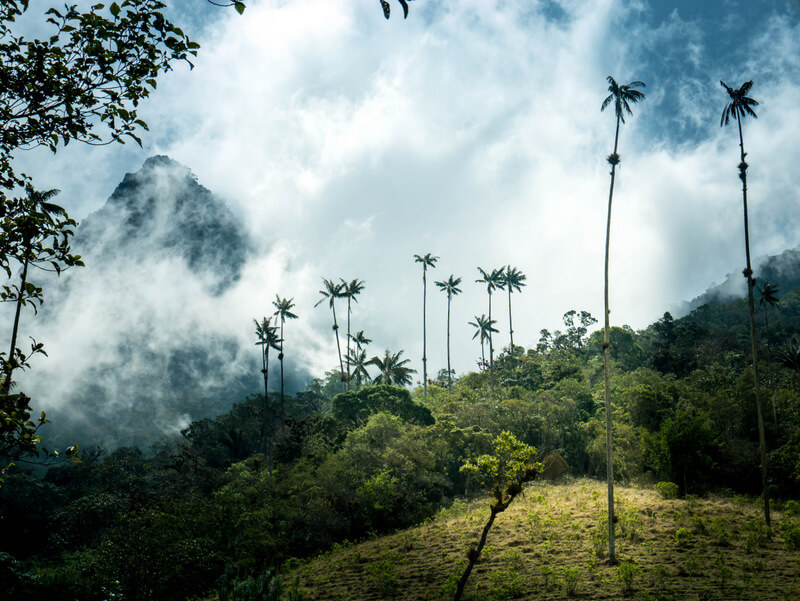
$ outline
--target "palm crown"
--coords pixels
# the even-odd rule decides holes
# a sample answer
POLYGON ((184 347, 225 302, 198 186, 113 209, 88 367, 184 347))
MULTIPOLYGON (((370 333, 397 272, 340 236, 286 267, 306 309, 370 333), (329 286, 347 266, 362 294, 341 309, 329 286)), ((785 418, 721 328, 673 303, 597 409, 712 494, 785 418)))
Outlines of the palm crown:
POLYGON ((476 330, 473 339, 480 335, 481 341, 488 340, 492 332, 493 333, 498 333, 498 330, 493 327, 497 323, 496 320, 490 319, 485 315, 475 316, 475 322, 469 322, 469 325, 475 326, 476 330))
POLYGON ((635 103, 645 99, 645 94, 635 89, 641 87, 646 87, 646 84, 640 81, 634 81, 624 85, 617 84, 613 77, 608 76, 607 80, 609 84, 608 90, 611 94, 602 102, 601 111, 605 109, 613 101, 617 118, 624 123, 625 121, 625 112, 632 114, 630 103, 635 103))
POLYGON ((412 381, 411 374, 417 371, 405 366, 409 361, 409 359, 399 359, 403 352, 402 350, 394 354, 386 349, 383 359, 376 356, 369 360, 365 365, 375 365, 380 371, 379 375, 374 379, 376 383, 403 385, 410 384, 412 381))
POLYGON ((341 278, 341 297, 351 299, 358 303, 357 296, 363 291, 365 284, 362 280, 354 279, 349 282, 341 278))
POLYGON ((278 328, 279 327, 271 325, 271 318, 264 317, 260 323, 254 319, 254 322, 256 326, 256 332, 257 340, 256 345, 262 346, 262 350, 267 351, 271 347, 277 350, 280 350, 280 343, 282 341, 277 332, 278 328))
POLYGON ((415 259, 415 262, 422 263, 423 265, 423 269, 426 271, 428 267, 435 268, 435 264, 440 257, 434 256, 430 253, 427 253, 423 256, 416 254, 414 255, 415 259))
POLYGON ((732 117, 738 120, 748 115, 758 118, 751 106, 758 106, 759 103, 746 95, 753 86, 752 80, 745 82, 740 88, 735 89, 720 81, 721 86, 725 88, 731 99, 730 103, 724 107, 721 118, 720 126, 727 125, 732 117))
POLYGON ((436 281, 435 283, 437 287, 438 287, 450 297, 454 296, 462 292, 460 288, 458 288, 463 278, 456 278, 452 275, 450 275, 447 281, 436 281))
POLYGON ((279 316, 283 322, 287 319, 298 319, 297 315, 291 312, 295 305, 292 299, 281 298, 276 293, 276 300, 272 304, 276 307, 276 311, 272 314, 279 316))
POLYGON ((314 306, 316 307, 322 303, 327 299, 329 302, 329 307, 333 309, 334 305, 335 299, 343 297, 343 283, 338 284, 331 280, 323 278, 324 289, 318 292, 323 296, 314 306))
POLYGON ((356 332, 356 334, 351 336, 352 341, 360 348, 368 345, 372 340, 366 337, 363 330, 356 332))
POLYGON ((759 301, 762 306, 766 304, 774 307, 778 304, 779 300, 777 296, 778 292, 778 286, 766 281, 762 287, 757 287, 761 295, 759 301))
POLYGON ((478 266, 478 270, 482 277, 475 280, 478 283, 485 283, 487 286, 487 290, 490 295, 492 291, 496 289, 503 289, 504 283, 504 268, 494 269, 490 272, 488 272, 478 266))
POLYGON ((502 275, 503 287, 507 288, 511 293, 515 289, 521 292, 521 287, 526 286, 525 279, 526 281, 526 275, 515 267, 509 265, 505 269, 502 275))

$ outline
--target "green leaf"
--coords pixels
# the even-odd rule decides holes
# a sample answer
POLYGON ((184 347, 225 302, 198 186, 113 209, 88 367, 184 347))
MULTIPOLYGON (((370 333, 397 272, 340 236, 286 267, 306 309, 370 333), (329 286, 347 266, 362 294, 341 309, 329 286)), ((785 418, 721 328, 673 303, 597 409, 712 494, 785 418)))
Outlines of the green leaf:
POLYGON ((234 4, 235 9, 240 15, 243 14, 244 10, 245 10, 245 6, 244 2, 238 1, 237 0, 234 4))
POLYGON ((109 10, 111 14, 115 17, 117 17, 120 11, 120 9, 119 5, 115 2, 113 2, 110 6, 109 10))

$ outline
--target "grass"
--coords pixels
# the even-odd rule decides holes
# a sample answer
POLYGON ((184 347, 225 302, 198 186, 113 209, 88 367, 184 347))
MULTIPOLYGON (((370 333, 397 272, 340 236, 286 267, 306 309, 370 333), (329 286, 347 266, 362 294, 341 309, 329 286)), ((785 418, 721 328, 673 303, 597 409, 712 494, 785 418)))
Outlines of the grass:
MULTIPOLYGON (((562 484, 533 483, 497 521, 488 538, 486 550, 469 581, 464 599, 479 600, 633 599, 643 601, 731 601, 787 601, 800 599, 800 552, 784 539, 785 525, 796 519, 774 512, 772 539, 759 530, 760 506, 756 500, 715 496, 685 500, 665 499, 653 488, 618 487, 617 555, 621 566, 608 565, 597 540, 603 522, 605 485, 600 481, 578 480, 562 484)), ((488 500, 459 503, 424 525, 341 549, 293 567, 285 576, 286 582, 298 582, 304 598, 325 601, 401 599, 427 601, 451 599, 471 542, 476 539, 488 513, 488 500)))

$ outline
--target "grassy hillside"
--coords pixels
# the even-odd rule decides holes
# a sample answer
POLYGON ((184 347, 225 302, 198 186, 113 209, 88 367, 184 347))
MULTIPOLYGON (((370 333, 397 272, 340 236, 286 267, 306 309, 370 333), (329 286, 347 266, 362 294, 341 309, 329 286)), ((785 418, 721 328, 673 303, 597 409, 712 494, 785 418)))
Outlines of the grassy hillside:
MULTIPOLYGON (((759 506, 752 498, 711 496, 707 498, 665 499, 652 488, 618 487, 618 566, 609 566, 601 555, 607 547, 604 521, 605 485, 598 481, 581 479, 559 484, 533 483, 498 520, 487 539, 487 547, 469 581, 465 598, 474 600, 582 598, 586 599, 721 600, 800 600, 800 518, 793 504, 773 516, 775 526, 771 540, 764 535, 759 506)), ((475 541, 489 513, 486 500, 457 504, 423 525, 355 545, 336 546, 332 551, 298 566, 289 567, 283 579, 288 584, 295 583, 306 600, 376 600, 391 597, 407 600, 451 599, 470 544, 475 541)))

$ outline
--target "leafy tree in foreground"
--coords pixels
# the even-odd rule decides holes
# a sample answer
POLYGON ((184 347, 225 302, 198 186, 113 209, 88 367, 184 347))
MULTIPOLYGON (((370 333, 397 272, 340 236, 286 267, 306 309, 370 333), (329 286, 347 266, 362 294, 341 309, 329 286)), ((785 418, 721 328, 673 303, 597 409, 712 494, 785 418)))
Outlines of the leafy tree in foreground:
POLYGON ((343 284, 336 284, 334 281, 323 278, 324 289, 319 291, 322 297, 315 305, 316 308, 327 299, 333 316, 333 326, 332 328, 335 333, 340 369, 340 380, 344 382, 346 378, 343 363, 340 342, 338 331, 338 325, 335 310, 335 299, 344 296, 343 291, 343 284))
POLYGON ((426 309, 427 271, 428 267, 434 268, 438 258, 430 253, 427 253, 423 256, 415 254, 415 262, 422 264, 423 270, 423 374, 424 400, 427 405, 427 365, 426 342, 426 309))
POLYGON ((452 391, 452 375, 450 351, 450 313, 452 297, 462 292, 458 287, 461 282, 461 278, 456 278, 452 275, 445 281, 436 281, 435 283, 441 290, 447 294, 448 305, 447 316, 447 364, 448 386, 448 391, 452 391))
POLYGON ((410 359, 400 359, 404 351, 401 350, 393 354, 387 349, 383 358, 376 356, 369 360, 365 365, 374 365, 379 369, 379 373, 374 379, 375 383, 403 386, 411 384, 412 380, 411 374, 417 371, 406 366, 410 359))
POLYGON ((468 555, 468 563, 457 585, 454 601, 461 599, 467 580, 485 545, 487 536, 497 516, 508 508, 516 496, 522 492, 523 484, 534 479, 542 469, 542 464, 534 462, 537 450, 533 447, 521 442, 510 432, 504 431, 494 439, 494 453, 480 456, 474 461, 469 461, 462 466, 461 471, 473 476, 478 480, 481 486, 491 494, 490 516, 483 529, 477 545, 470 548, 468 555))
POLYGON ((607 161, 611 166, 611 179, 609 195, 605 248, 605 280, 604 299, 605 297, 603 356, 604 368, 607 460, 608 499, 609 559, 611 563, 615 563, 614 516, 612 441, 609 359, 610 340, 609 335, 610 324, 609 319, 610 312, 609 303, 609 255, 611 214, 616 168, 620 161, 620 157, 618 153, 618 143, 620 124, 625 122, 625 112, 632 114, 630 104, 645 100, 645 95, 634 88, 645 87, 644 83, 640 81, 634 81, 620 86, 612 77, 608 75, 609 89, 610 93, 602 103, 601 111, 606 109, 613 101, 615 110, 616 126, 613 152, 607 157, 607 161))
POLYGON ((511 299, 512 294, 515 288, 519 293, 522 287, 526 286, 526 275, 515 267, 508 265, 502 273, 502 288, 506 289, 508 293, 509 323, 510 345, 512 352, 514 347, 513 338, 513 329, 511 299))
POLYGON ((746 262, 746 268, 742 271, 747 281, 749 319, 751 346, 759 437, 765 524, 770 528, 770 514, 766 459, 766 446, 762 412, 755 316, 754 290, 755 282, 751 265, 747 197, 747 171, 748 165, 745 160, 746 154, 744 150, 742 127, 741 121, 746 115, 757 116, 752 107, 758 105, 757 101, 747 96, 753 85, 753 81, 747 81, 738 89, 731 88, 720 80, 721 86, 729 93, 730 101, 723 110, 720 122, 720 126, 728 125, 731 117, 735 117, 738 127, 740 146, 740 162, 738 166, 739 177, 742 182, 742 189, 746 262))
POLYGON ((281 419, 284 419, 284 407, 285 403, 284 392, 284 346, 285 342, 284 331, 284 326, 286 319, 298 319, 297 315, 291 312, 294 307, 293 299, 280 298, 276 293, 276 299, 273 303, 277 310, 272 314, 280 317, 280 349, 278 357, 280 362, 281 392, 281 419))
MULTIPOLYGON (((478 269, 482 277, 474 281, 478 283, 485 283, 487 287, 488 299, 488 321, 492 324, 496 323, 492 318, 492 292, 496 289, 502 289, 504 282, 504 269, 494 269, 490 272, 487 272, 478 266, 478 269)), ((489 350, 490 384, 490 390, 494 393, 493 347, 492 338, 491 334, 498 332, 493 327, 487 330, 488 334, 489 350)))
POLYGON ((769 308, 777 309, 779 301, 777 296, 778 292, 778 286, 766 281, 762 287, 758 287, 760 295, 759 302, 762 308, 764 315, 766 335, 768 376, 770 388, 771 401, 773 412, 774 425, 778 426, 777 413, 775 403, 775 393, 772 374, 771 363, 771 349, 769 329, 769 308))
POLYGON ((280 352, 282 341, 277 332, 278 327, 271 325, 271 318, 264 317, 260 323, 254 320, 256 326, 257 346, 261 346, 262 362, 262 370, 265 388, 260 427, 260 434, 262 450, 267 452, 269 472, 272 473, 272 447, 273 413, 269 400, 268 389, 269 349, 273 348, 280 352))

